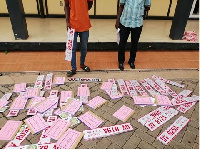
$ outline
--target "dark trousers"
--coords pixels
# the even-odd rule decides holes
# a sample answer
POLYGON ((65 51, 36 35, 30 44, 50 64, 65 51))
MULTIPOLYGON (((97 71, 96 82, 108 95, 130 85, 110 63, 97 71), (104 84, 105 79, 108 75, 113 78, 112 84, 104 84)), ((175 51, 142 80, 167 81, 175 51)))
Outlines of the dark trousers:
POLYGON ((128 62, 130 63, 134 63, 136 56, 137 49, 138 43, 142 30, 142 26, 140 27, 132 28, 126 27, 121 24, 120 25, 120 38, 118 54, 118 62, 120 63, 124 63, 125 59, 125 47, 130 33, 131 31, 131 44, 130 57, 128 62))

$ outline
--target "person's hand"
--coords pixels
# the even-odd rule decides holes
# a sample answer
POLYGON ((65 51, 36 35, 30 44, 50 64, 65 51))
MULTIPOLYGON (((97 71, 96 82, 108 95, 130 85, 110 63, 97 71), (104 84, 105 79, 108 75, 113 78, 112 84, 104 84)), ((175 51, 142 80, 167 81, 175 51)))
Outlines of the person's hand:
POLYGON ((72 28, 70 26, 70 25, 71 24, 67 23, 67 30, 72 28))
POLYGON ((144 13, 144 17, 145 19, 148 15, 149 9, 150 11, 150 7, 145 7, 144 13))
POLYGON ((145 9, 144 12, 143 18, 144 20, 147 16, 148 13, 145 9))
POLYGON ((145 9, 145 11, 149 11, 150 9, 150 7, 146 6, 145 9))
POLYGON ((115 28, 118 29, 119 27, 119 21, 116 21, 115 28))

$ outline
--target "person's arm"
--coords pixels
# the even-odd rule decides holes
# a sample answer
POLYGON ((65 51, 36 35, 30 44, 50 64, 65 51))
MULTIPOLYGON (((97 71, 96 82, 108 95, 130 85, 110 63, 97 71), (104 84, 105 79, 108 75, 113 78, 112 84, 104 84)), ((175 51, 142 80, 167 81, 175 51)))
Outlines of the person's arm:
POLYGON ((70 10, 69 1, 67 0, 65 0, 65 6, 64 7, 66 20, 67 29, 70 28, 70 10))
POLYGON ((116 22, 115 27, 116 29, 119 28, 120 17, 121 17, 124 7, 124 3, 120 3, 120 5, 118 9, 116 22))
POLYGON ((93 3, 93 1, 88 1, 88 9, 89 11, 92 7, 93 3))
POLYGON ((150 9, 151 4, 151 0, 145 0, 145 11, 144 9, 145 13, 144 11, 144 17, 147 17, 148 16, 148 12, 150 9))

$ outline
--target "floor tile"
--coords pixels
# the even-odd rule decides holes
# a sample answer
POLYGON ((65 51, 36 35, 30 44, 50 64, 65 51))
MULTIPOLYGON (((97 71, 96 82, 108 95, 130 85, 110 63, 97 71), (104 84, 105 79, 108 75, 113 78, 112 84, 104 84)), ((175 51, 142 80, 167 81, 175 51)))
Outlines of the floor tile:
MULTIPOLYGON (((56 51, 33 51, 10 51, 6 55, 3 50, 0 53, 0 71, 29 71, 52 70, 71 70, 71 62, 65 61, 65 52, 60 50, 56 51)), ((0 17, 0 34, 0 42, 66 42, 66 23, 64 18, 47 18, 43 19, 37 18, 27 18, 27 23, 28 27, 29 37, 27 40, 14 40, 12 29, 9 17, 0 17)), ((147 69, 170 68, 199 68, 199 52, 194 50, 182 50, 177 51, 159 50, 153 51, 155 50, 142 51, 138 50, 136 59, 135 64, 137 69, 147 69)), ((170 20, 145 20, 143 30, 140 41, 145 42, 168 42, 175 43, 179 42, 181 43, 187 41, 179 40, 171 40, 169 37, 169 33, 172 21, 170 20)), ((93 70, 118 69, 118 54, 117 50, 109 51, 95 51, 95 48, 93 51, 89 51, 86 58, 85 63, 87 65, 93 70)), ((115 19, 91 19, 92 28, 90 29, 90 33, 89 42, 116 42, 116 30, 114 27, 115 19)), ((188 20, 186 30, 193 30, 199 33, 199 24, 198 20, 188 20)), ((130 69, 128 62, 130 55, 129 49, 125 53, 125 61, 124 65, 125 69, 130 69)), ((77 69, 81 71, 80 64, 80 51, 77 51, 76 55, 77 65, 77 69)), ((129 36, 129 42, 131 37, 129 36)), ((78 37, 78 41, 80 40, 78 37)))
MULTIPOLYGON (((53 51, 45 52, 35 52, 23 53, 25 52, 12 52, 5 56, 0 55, 0 71, 30 71, 53 70, 71 70, 71 62, 64 60, 63 52, 57 51, 51 52, 53 51)), ((163 51, 149 51, 145 53, 144 51, 138 51, 135 63, 136 69, 156 69, 163 68, 167 69, 174 68, 199 68, 199 51, 181 51, 177 52, 169 51, 161 52, 163 51)), ((85 63, 88 66, 93 70, 118 69, 118 65, 117 56, 118 55, 117 51, 110 51, 106 52, 88 52, 85 63)), ((125 53, 126 59, 124 63, 125 69, 130 69, 128 62, 129 57, 129 53, 127 50, 125 53)), ((77 52, 77 62, 76 62, 78 70, 82 70, 80 67, 80 52, 77 52)))
MULTIPOLYGON (((9 17, 0 17, 0 22, 4 22, 0 26, 0 41, 3 42, 59 42, 66 42, 66 23, 65 18, 47 18, 43 19, 39 18, 26 18, 27 26, 29 37, 27 40, 15 40, 14 37, 9 17)), ((183 40, 173 40, 169 38, 170 28, 171 28, 172 20, 144 20, 143 30, 141 35, 140 42, 169 42, 176 43, 178 42, 183 43, 188 42, 183 40)), ((116 32, 115 25, 116 19, 91 19, 92 26, 90 29, 90 33, 89 42, 116 42, 116 32)), ((199 33, 199 24, 198 20, 188 20, 187 25, 185 31, 193 30, 197 33, 199 33)), ((130 35, 128 41, 130 42, 131 37, 130 35)))

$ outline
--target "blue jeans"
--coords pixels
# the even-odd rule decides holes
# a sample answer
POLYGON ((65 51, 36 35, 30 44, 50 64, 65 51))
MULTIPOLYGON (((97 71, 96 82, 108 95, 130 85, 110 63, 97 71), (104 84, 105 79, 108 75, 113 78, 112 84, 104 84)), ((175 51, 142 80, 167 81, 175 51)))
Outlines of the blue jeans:
POLYGON ((79 34, 80 39, 81 51, 80 60, 80 64, 83 65, 84 65, 85 59, 87 52, 87 47, 89 35, 89 31, 84 31, 86 32, 75 32, 73 44, 72 55, 71 65, 73 70, 76 70, 77 69, 76 64, 76 58, 77 42, 77 38, 79 34))

